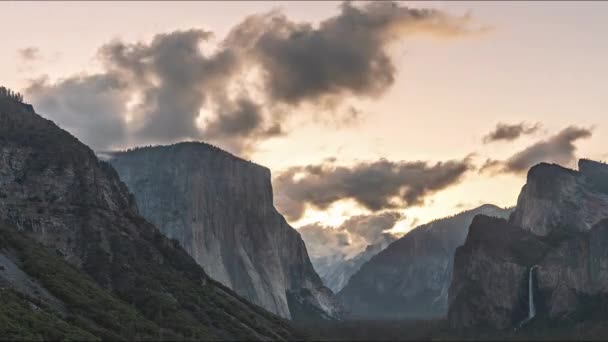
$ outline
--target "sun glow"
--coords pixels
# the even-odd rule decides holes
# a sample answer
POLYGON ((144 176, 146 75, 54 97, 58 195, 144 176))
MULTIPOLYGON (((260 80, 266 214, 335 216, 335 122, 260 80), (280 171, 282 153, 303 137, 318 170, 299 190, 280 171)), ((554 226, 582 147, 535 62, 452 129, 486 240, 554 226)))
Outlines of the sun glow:
POLYGON ((203 129, 206 125, 206 121, 212 117, 213 113, 210 111, 204 108, 200 108, 198 117, 196 119, 196 124, 199 129, 203 129))
POLYGON ((352 200, 342 200, 334 203, 325 209, 320 209, 308 207, 303 217, 296 221, 290 223, 295 227, 299 227, 310 224, 319 223, 325 226, 337 227, 350 217, 356 215, 362 215, 368 213, 362 209, 352 200))

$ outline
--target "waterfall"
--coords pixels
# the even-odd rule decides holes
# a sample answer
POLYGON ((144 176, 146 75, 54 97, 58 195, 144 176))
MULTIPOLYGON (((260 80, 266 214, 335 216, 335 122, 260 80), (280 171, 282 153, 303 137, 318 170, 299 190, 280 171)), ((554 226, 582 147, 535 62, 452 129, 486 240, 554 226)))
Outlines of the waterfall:
POLYGON ((534 270, 537 266, 535 265, 530 268, 529 273, 529 279, 528 283, 529 287, 528 292, 529 290, 529 309, 527 321, 531 320, 536 314, 536 310, 534 300, 533 276, 533 272, 534 270))
POLYGON ((534 301, 534 290, 533 275, 534 269, 538 268, 538 265, 534 265, 529 269, 528 282, 528 299, 529 303, 528 313, 528 317, 519 323, 519 324, 515 330, 519 329, 525 324, 535 317, 536 313, 536 309, 534 301))

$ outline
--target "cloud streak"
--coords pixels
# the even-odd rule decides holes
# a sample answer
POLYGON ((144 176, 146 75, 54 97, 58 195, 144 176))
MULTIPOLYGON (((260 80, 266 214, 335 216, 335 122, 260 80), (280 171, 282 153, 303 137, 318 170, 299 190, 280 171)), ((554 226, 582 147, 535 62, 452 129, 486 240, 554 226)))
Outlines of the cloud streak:
POLYGON ((408 162, 395 162, 383 159, 373 162, 363 162, 350 166, 338 166, 329 160, 320 164, 289 168, 275 177, 273 184, 276 190, 276 206, 290 220, 296 220, 302 217, 307 205, 320 209, 325 209, 335 202, 345 199, 351 199, 367 209, 373 212, 388 209, 404 208, 422 204, 428 196, 458 183, 466 172, 474 168, 469 157, 461 160, 454 160, 432 164, 424 161, 408 162))
POLYGON ((523 135, 529 135, 537 132, 542 126, 539 122, 533 125, 528 124, 523 122, 516 124, 512 124, 498 123, 493 131, 484 136, 482 140, 485 144, 500 141, 512 141, 517 139, 523 135))
POLYGON ((592 129, 570 126, 545 140, 540 141, 516 153, 505 160, 498 160, 488 159, 479 171, 481 172, 522 174, 527 172, 529 168, 541 162, 548 162, 566 165, 576 160, 575 154, 576 150, 575 142, 581 139, 591 138, 592 134, 592 129))
POLYGON ((40 49, 36 47, 24 47, 26 48, 19 49, 17 52, 20 58, 25 62, 33 62, 38 60, 42 58, 41 57, 40 49))

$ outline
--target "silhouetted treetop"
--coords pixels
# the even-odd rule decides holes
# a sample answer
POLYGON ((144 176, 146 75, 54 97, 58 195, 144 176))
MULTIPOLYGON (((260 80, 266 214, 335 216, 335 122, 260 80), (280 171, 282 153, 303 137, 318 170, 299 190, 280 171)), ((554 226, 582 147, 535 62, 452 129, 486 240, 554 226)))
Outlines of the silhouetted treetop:
POLYGON ((7 98, 11 100, 23 103, 23 96, 21 93, 12 91, 11 89, 1 86, 0 87, 0 98, 7 98))

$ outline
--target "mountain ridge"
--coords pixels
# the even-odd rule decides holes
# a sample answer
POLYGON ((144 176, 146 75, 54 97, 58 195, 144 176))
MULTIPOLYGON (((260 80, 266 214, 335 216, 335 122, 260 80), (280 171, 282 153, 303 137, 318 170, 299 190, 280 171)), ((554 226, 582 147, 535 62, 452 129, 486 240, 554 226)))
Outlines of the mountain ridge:
POLYGON ((464 243, 470 222, 474 216, 482 212, 502 216, 508 215, 509 211, 493 205, 484 205, 449 217, 435 220, 415 228, 399 239, 390 244, 386 249, 374 256, 360 268, 338 295, 344 306, 348 316, 354 319, 427 319, 442 317, 447 313, 447 294, 450 283, 454 251, 460 245, 464 243))
MULTIPOLYGON (((166 332, 163 338, 178 339, 292 339, 300 335, 283 320, 244 300, 233 292, 212 280, 178 244, 164 237, 155 227, 140 216, 133 197, 110 165, 98 159, 90 148, 52 122, 37 115, 31 106, 0 97, 0 222, 30 239, 56 252, 79 273, 85 274, 117 300, 126 302, 128 307, 166 332)), ((136 330, 123 337, 129 339, 135 338, 136 330)), ((3 255, 10 255, 10 245, 3 249, 3 255)), ((75 298, 75 305, 84 305, 81 299, 75 298)), ((72 290, 85 291, 78 285, 72 290)), ((39 276, 44 277, 46 273, 42 270, 39 276)))

